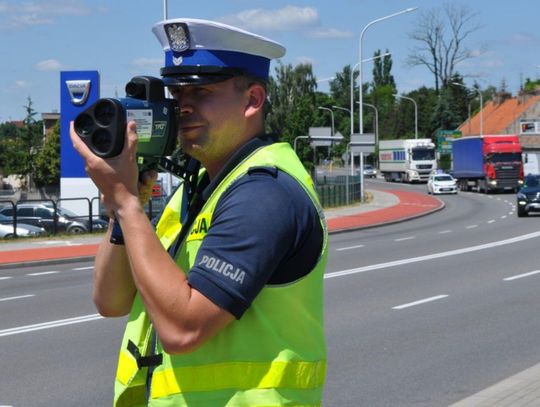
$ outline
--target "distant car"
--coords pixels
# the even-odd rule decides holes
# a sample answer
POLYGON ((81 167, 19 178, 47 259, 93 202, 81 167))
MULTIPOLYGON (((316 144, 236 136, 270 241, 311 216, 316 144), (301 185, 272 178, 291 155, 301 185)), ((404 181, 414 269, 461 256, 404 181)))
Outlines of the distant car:
MULTIPOLYGON (((54 232, 54 207, 49 203, 31 202, 33 203, 23 203, 16 206, 17 214, 17 222, 24 223, 43 228, 50 233, 54 232)), ((86 233, 90 231, 90 224, 87 217, 81 217, 70 211, 64 208, 57 207, 57 232, 65 232, 75 234, 82 233, 86 233)), ((100 219, 93 219, 92 224, 93 231, 104 230, 108 224, 104 221, 100 219)), ((11 219, 14 213, 13 207, 9 206, 0 208, 0 214, 6 216, 11 219)))
POLYGON ((540 212, 540 174, 529 174, 525 177, 523 186, 518 192, 516 196, 517 200, 517 216, 522 217, 526 216, 531 212, 540 212))
POLYGON ((373 166, 368 164, 369 165, 364 165, 363 169, 363 173, 364 177, 371 178, 375 178, 377 173, 377 171, 373 166))
POLYGON ((427 188, 428 194, 442 194, 444 193, 457 194, 458 190, 456 180, 452 176, 448 174, 436 173, 432 173, 429 177, 427 183, 427 188))
MULTIPOLYGON (((21 237, 28 237, 44 235, 46 233, 45 229, 38 227, 22 223, 17 223, 16 234, 21 237)), ((0 214, 0 238, 5 239, 11 238, 15 237, 12 219, 0 214)))

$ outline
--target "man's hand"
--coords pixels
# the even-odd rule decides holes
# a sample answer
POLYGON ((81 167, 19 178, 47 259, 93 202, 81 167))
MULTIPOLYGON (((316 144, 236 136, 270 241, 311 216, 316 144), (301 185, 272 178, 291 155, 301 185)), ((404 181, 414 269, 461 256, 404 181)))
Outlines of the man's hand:
MULTIPOLYGON (((127 204, 135 199, 139 201, 138 167, 136 161, 137 136, 135 122, 130 121, 127 126, 124 146, 122 152, 117 156, 105 160, 93 154, 83 141, 79 137, 74 130, 73 121, 70 125, 70 134, 71 140, 75 149, 85 161, 85 170, 103 195, 104 202, 109 212, 115 212, 122 206, 127 204)), ((143 183, 145 191, 148 189, 147 184, 150 178, 146 177, 143 183)), ((148 199, 149 194, 145 192, 146 200, 148 199)))

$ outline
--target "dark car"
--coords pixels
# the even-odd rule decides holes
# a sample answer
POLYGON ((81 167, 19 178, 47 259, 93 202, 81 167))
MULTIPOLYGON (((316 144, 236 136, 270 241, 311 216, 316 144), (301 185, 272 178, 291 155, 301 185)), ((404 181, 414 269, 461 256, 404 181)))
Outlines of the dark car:
POLYGON ((517 213, 518 217, 522 217, 526 216, 531 212, 540 212, 540 174, 528 174, 525 178, 523 186, 517 193, 517 213))
MULTIPOLYGON (((49 203, 24 203, 16 205, 17 215, 17 222, 28 224, 43 228, 50 233, 54 233, 54 206, 49 203)), ((56 212, 57 232, 64 232, 76 234, 90 232, 90 225, 88 217, 81 217, 66 209, 56 206, 56 212)), ((100 219, 93 219, 92 224, 93 231, 98 231, 105 230, 108 223, 100 219)), ((10 206, 0 209, 0 214, 12 218, 14 212, 14 208, 10 206)))

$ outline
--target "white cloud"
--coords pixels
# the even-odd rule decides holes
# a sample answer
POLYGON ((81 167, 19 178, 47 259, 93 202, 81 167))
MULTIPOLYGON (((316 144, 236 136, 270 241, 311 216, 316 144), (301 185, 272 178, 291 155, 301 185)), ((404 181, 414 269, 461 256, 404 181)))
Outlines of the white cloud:
POLYGON ((91 9, 79 0, 51 0, 39 3, 33 2, 21 3, 5 0, 0 2, 0 29, 17 29, 29 26, 52 24, 55 22, 54 17, 66 15, 79 16, 91 14, 91 9))
POLYGON ((30 82, 23 80, 19 80, 15 81, 15 86, 18 88, 27 88, 31 86, 30 82))
POLYGON ((289 5, 277 10, 273 10, 253 9, 244 11, 235 15, 226 16, 220 19, 224 23, 250 30, 265 31, 282 31, 315 26, 319 24, 319 18, 317 10, 311 7, 298 7, 289 5))
POLYGON ((39 62, 35 66, 35 68, 40 71, 58 71, 64 68, 64 65, 63 65, 58 61, 54 59, 50 59, 39 62))
POLYGON ((332 28, 322 28, 313 30, 308 33, 308 37, 317 38, 351 38, 354 34, 349 31, 343 31, 338 29, 332 28))
POLYGON ((515 33, 511 38, 511 42, 519 44, 535 43, 537 40, 533 34, 525 33, 515 33))

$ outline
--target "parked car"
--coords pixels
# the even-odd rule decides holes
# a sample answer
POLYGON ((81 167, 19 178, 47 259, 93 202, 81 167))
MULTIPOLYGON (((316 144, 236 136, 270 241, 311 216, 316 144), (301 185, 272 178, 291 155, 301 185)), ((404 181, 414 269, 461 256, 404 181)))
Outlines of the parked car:
POLYGON ((367 164, 363 166, 363 173, 364 177, 371 178, 375 178, 377 174, 377 170, 371 165, 367 164))
POLYGON ((428 194, 439 194, 446 193, 457 194, 458 190, 456 180, 452 176, 448 174, 438 173, 432 173, 429 177, 427 183, 427 190, 428 194))
MULTIPOLYGON (((54 233, 54 208, 52 204, 46 203, 33 202, 31 203, 24 203, 16 205, 17 215, 17 222, 24 223, 44 228, 48 233, 54 233)), ((85 233, 90 231, 90 225, 88 217, 81 217, 66 209, 56 206, 57 214, 56 218, 57 222, 57 232, 64 232, 76 234, 79 233, 85 233)), ((107 222, 100 219, 92 219, 92 225, 93 231, 104 230, 107 226, 107 222)), ((11 219, 14 213, 14 208, 11 206, 0 208, 0 214, 6 216, 11 219)))
POLYGON ((524 180, 524 184, 517 194, 517 216, 522 217, 526 216, 531 212, 540 212, 540 174, 528 174, 524 180))
MULTIPOLYGON (((30 237, 43 235, 47 232, 43 228, 30 225, 22 223, 17 223, 16 232, 17 236, 24 237, 30 237)), ((11 238, 15 237, 13 223, 13 219, 0 214, 0 238, 5 239, 11 238)))

